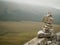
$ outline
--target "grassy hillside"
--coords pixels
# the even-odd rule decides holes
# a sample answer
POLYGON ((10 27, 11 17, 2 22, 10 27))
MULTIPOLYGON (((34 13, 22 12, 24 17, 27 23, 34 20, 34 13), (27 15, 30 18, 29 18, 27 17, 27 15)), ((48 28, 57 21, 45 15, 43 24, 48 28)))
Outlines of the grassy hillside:
MULTIPOLYGON (((22 45, 26 42, 37 36, 38 29, 39 31, 40 29, 40 28, 42 24, 43 23, 38 22, 24 21, 20 22, 0 22, 0 45, 22 45)), ((56 32, 60 31, 60 26, 58 25, 54 25, 54 28, 56 32)))

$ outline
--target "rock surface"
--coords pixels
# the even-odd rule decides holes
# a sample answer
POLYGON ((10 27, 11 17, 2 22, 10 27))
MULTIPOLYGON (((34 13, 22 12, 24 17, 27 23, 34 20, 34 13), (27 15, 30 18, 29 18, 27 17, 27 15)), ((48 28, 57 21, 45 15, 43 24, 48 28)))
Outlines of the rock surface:
POLYGON ((44 40, 44 38, 42 38, 38 39, 36 36, 35 38, 31 40, 24 44, 25 45, 36 45, 40 42, 44 40))

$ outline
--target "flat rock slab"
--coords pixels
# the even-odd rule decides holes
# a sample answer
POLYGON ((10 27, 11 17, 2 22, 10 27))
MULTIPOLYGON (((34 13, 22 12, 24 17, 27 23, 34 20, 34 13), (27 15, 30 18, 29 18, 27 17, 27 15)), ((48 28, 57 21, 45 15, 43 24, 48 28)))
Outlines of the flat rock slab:
POLYGON ((40 42, 45 39, 43 38, 38 39, 37 37, 33 39, 24 44, 25 45, 37 45, 39 41, 40 42))
MULTIPOLYGON (((39 38, 36 37, 24 44, 25 45, 38 45, 39 42, 41 45, 45 45, 40 43, 43 41, 46 41, 46 39, 44 38, 37 39, 39 38)), ((56 43, 56 44, 55 43, 51 43, 51 45, 55 45, 56 45, 60 44, 60 42, 56 43)), ((55 34, 57 34, 57 38, 58 37, 60 36, 60 32, 55 34)), ((60 38, 59 37, 59 39, 60 39, 60 38)))

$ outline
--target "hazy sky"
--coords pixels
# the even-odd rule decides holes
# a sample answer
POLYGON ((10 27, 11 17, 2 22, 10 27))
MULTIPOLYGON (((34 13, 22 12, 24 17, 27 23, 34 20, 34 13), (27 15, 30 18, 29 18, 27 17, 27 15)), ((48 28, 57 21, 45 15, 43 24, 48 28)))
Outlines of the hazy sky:
POLYGON ((3 0, 6 1, 10 1, 8 2, 12 1, 10 2, 22 3, 24 4, 25 3, 29 4, 34 5, 46 6, 53 7, 59 9, 60 9, 60 0, 3 0))

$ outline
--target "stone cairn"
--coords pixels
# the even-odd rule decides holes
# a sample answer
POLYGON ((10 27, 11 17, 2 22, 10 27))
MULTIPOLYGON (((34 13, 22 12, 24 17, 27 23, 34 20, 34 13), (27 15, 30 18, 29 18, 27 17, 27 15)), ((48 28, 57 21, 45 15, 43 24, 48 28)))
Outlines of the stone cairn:
POLYGON ((54 31, 52 23, 53 25, 53 17, 51 13, 52 12, 48 12, 48 15, 44 17, 42 21, 43 21, 44 25, 42 30, 44 31, 45 35, 43 36, 46 40, 45 39, 45 44, 48 45, 54 43, 55 45, 56 41, 56 37, 54 31))

